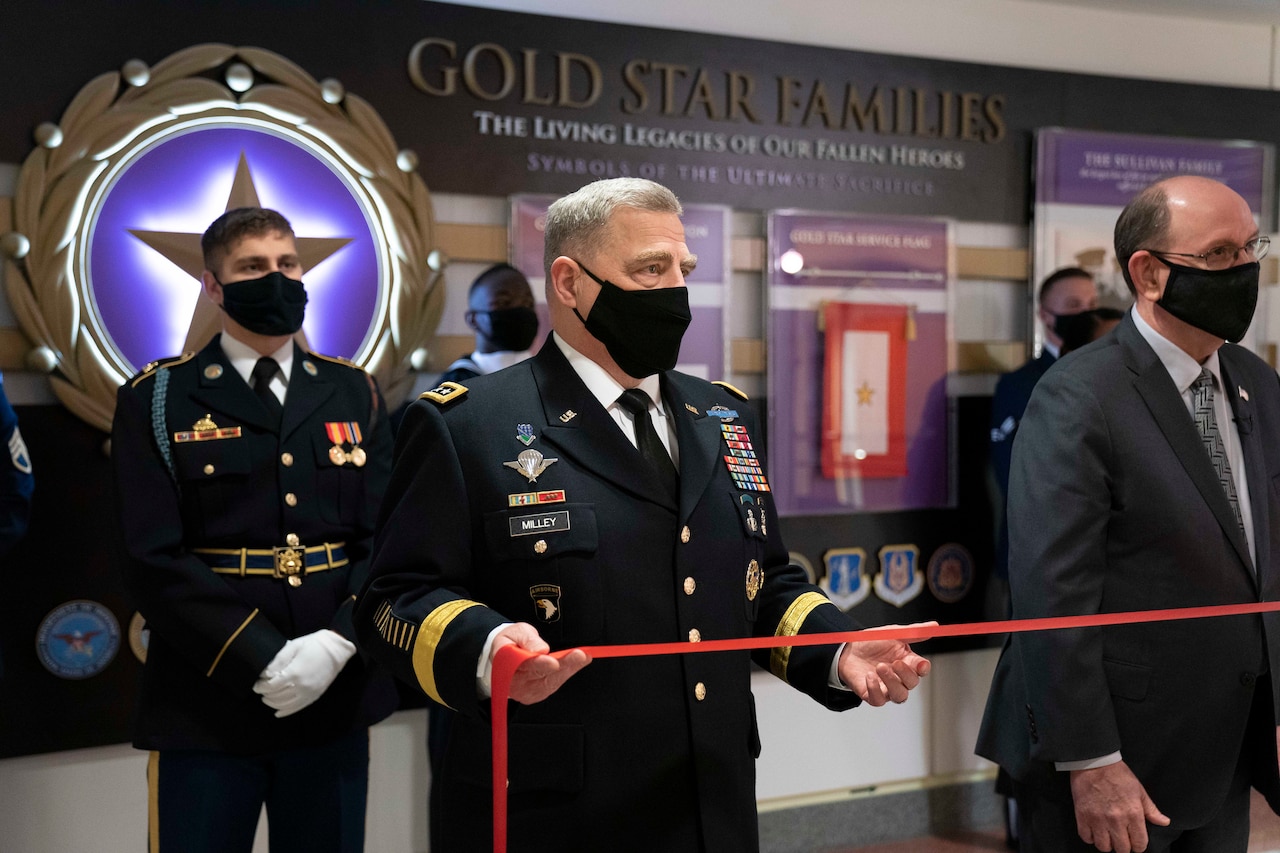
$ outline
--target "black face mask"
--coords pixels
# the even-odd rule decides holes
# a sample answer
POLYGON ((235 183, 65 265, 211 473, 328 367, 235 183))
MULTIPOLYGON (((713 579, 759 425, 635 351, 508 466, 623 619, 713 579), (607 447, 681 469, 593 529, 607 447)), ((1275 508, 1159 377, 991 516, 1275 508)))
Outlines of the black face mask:
POLYGON ((1053 314, 1054 320, 1052 330, 1057 337, 1062 340, 1062 349, 1074 349, 1090 340, 1094 324, 1094 317, 1091 309, 1071 314, 1053 314))
POLYGON ((1244 337, 1252 320, 1257 302, 1260 264, 1256 261, 1220 270, 1209 270, 1172 263, 1153 253, 1155 257, 1171 269, 1162 297, 1155 303, 1175 317, 1216 337, 1237 343, 1244 337))
POLYGON ((1055 315, 1053 331, 1062 341, 1061 352, 1065 353, 1080 348, 1091 342, 1098 336, 1097 331, 1102 321, 1122 319, 1123 313, 1119 309, 1102 307, 1073 314, 1055 315))
POLYGON ((681 339, 691 320, 687 287, 676 287, 651 290, 625 290, 606 280, 600 279, 579 262, 579 266, 602 288, 586 319, 574 307, 574 312, 593 336, 602 342, 618 366, 630 377, 642 378, 674 367, 678 358, 681 339))
POLYGON ((496 351, 520 352, 529 349, 537 334, 539 323, 536 311, 532 308, 521 306, 505 309, 473 312, 475 324, 481 335, 493 345, 496 351))
POLYGON ((223 309, 229 317, 250 332, 267 336, 291 335, 301 328, 308 299, 303 283, 275 271, 260 278, 223 284, 223 309))

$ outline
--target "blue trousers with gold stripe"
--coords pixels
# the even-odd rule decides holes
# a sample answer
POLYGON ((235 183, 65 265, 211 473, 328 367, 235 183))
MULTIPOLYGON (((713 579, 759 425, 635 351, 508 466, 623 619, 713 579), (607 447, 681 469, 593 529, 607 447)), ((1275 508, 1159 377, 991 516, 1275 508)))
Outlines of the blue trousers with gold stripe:
POLYGON ((147 769, 149 793, 148 853, 250 853, 262 806, 266 806, 271 853, 359 853, 363 851, 369 753, 368 730, 361 730, 324 745, 252 756, 193 750, 152 751, 147 769))

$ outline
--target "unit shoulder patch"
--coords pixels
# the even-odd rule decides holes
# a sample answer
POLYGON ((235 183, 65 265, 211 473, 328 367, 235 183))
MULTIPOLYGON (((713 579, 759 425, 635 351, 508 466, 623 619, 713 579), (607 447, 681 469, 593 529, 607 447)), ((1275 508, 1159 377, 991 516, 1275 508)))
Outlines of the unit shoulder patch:
POLYGON ((440 405, 446 405, 459 399, 467 393, 468 388, 460 383, 447 381, 433 389, 422 393, 419 398, 430 400, 440 405))
POLYGON ((154 374, 158 369, 163 368, 172 367, 185 362, 193 358, 196 354, 193 350, 178 356, 159 360, 148 363, 142 370, 131 382, 131 387, 135 387, 143 381, 154 374))
POLYGON ((730 383, 722 381, 713 381, 712 384, 719 386, 730 392, 730 393, 744 401, 748 401, 749 399, 748 395, 730 383))

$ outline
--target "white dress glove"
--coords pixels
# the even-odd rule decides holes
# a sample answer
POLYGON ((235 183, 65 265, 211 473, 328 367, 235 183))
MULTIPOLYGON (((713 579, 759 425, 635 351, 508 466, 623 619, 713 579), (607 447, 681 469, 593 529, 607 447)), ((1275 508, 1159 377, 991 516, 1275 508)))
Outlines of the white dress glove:
POLYGON ((324 629, 289 640, 266 667, 252 689, 261 696, 264 703, 276 711, 275 717, 285 717, 302 710, 317 700, 335 679, 345 664, 357 652, 353 644, 332 630, 324 629))

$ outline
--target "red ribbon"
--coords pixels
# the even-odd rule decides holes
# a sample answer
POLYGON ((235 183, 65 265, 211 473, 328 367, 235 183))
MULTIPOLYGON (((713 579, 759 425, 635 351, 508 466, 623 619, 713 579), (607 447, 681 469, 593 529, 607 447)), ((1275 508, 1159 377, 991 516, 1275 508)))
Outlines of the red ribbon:
MULTIPOLYGON (((833 644, 871 640, 905 640, 914 642, 939 638, 1091 627, 1263 613, 1280 611, 1280 601, 1059 617, 957 624, 863 629, 858 631, 728 640, 706 640, 696 643, 683 642, 581 647, 592 659, 698 653, 833 644)), ((494 853, 505 853, 507 830, 508 705, 511 681, 521 662, 537 656, 509 643, 496 651, 492 668, 493 819, 494 853)), ((566 649, 552 653, 552 657, 562 658, 574 649, 566 649)))

